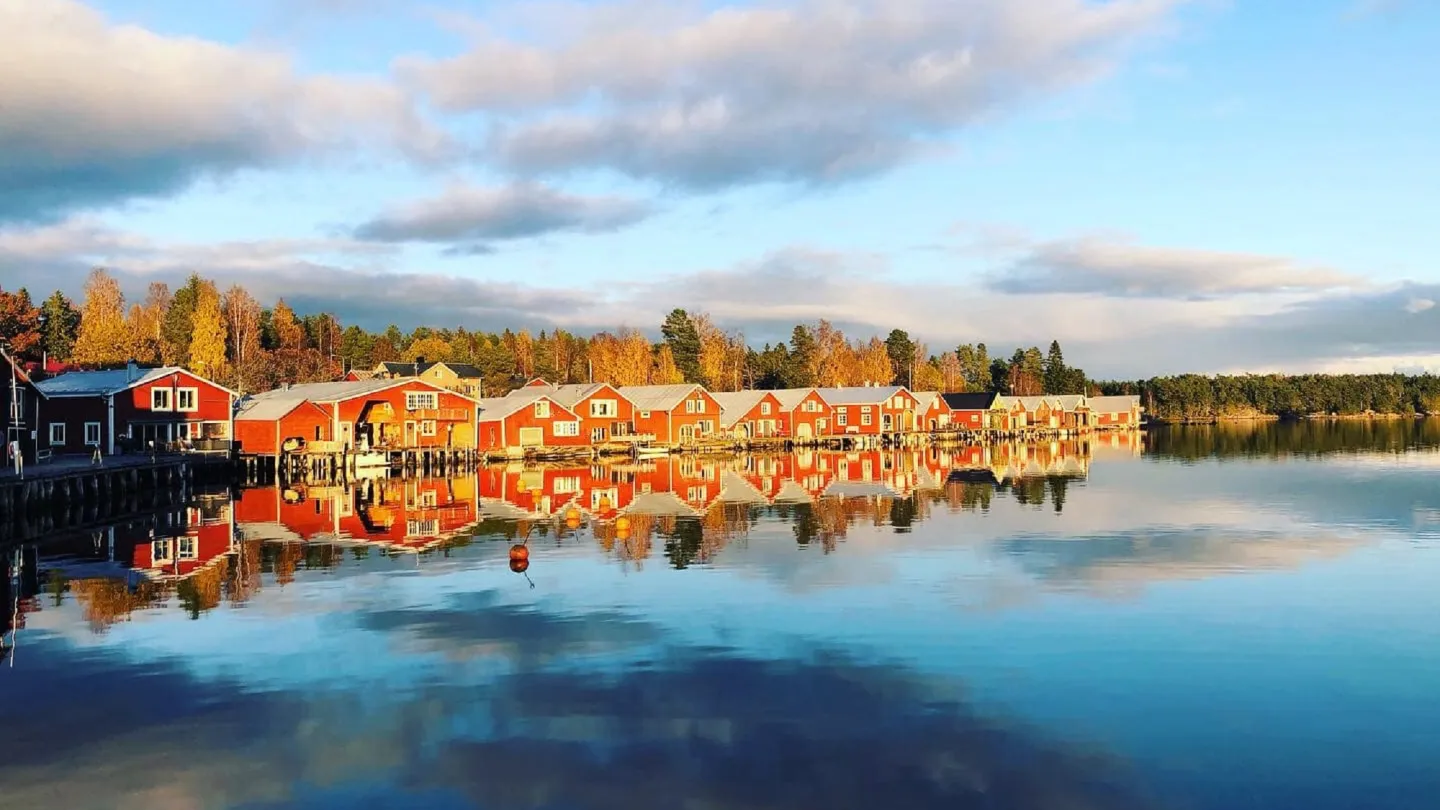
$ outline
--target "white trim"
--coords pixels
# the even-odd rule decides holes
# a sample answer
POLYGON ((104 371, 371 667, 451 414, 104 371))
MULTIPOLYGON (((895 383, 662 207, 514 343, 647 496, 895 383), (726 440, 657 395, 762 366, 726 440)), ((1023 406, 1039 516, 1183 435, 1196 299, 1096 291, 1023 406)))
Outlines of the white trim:
POLYGON ((85 422, 83 428, 84 445, 92 447, 98 447, 101 443, 102 434, 101 429, 102 426, 100 422, 85 422), (94 438, 92 442, 90 435, 92 426, 94 430, 94 438))
POLYGON ((176 412, 193 413, 199 411, 199 404, 198 391, 198 387, 174 388, 174 409, 176 412), (189 394, 191 401, 190 407, 184 407, 183 400, 185 394, 189 394))
POLYGON ((151 393, 150 411, 155 412, 173 412, 174 398, 172 394, 172 388, 157 386, 150 389, 151 393), (163 398, 163 405, 159 402, 163 398))
POLYGON ((66 422, 50 422, 48 434, 49 444, 52 446, 62 446, 66 444, 67 440, 67 429, 66 422), (59 439, 56 438, 57 428, 59 428, 59 439))

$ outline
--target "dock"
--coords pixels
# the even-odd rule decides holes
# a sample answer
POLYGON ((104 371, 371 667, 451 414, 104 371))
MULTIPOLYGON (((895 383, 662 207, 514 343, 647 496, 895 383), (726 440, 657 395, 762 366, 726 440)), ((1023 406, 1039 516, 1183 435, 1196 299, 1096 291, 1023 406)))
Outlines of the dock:
POLYGON ((8 466, 0 475, 0 538, 27 536, 83 524, 89 512, 113 514, 116 508, 133 503, 137 511, 149 507, 156 498, 178 498, 196 483, 228 480, 235 470, 227 457, 200 454, 168 454, 164 455, 108 456, 98 463, 87 457, 65 457, 27 466, 20 476, 8 466))

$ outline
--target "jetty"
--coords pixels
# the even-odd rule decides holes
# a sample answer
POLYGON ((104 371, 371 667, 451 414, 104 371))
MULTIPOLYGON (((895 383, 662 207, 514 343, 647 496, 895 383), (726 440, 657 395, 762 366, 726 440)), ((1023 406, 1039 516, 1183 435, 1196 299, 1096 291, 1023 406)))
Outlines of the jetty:
POLYGON ((168 455, 106 456, 97 461, 93 458, 63 457, 27 466, 18 474, 12 466, 0 473, 0 540, 15 540, 70 528, 83 528, 87 521, 100 522, 127 511, 142 511, 154 505, 157 498, 168 501, 182 497, 197 484, 228 481, 235 469, 227 457, 198 454, 168 455))

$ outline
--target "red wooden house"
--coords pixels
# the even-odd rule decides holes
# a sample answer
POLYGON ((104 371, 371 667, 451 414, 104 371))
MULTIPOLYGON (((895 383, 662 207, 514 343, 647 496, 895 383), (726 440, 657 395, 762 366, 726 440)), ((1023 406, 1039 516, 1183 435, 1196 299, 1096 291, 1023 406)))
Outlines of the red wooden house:
POLYGON ((23 368, 4 352, 0 350, 0 369, 4 369, 4 379, 0 386, 0 410, 5 421, 4 448, 6 455, 0 455, 0 460, 5 466, 13 468, 14 461, 7 454, 12 440, 18 442, 23 461, 27 463, 35 463, 37 450, 47 446, 40 431, 41 405, 44 397, 23 368))
POLYGON ((931 432, 947 430, 951 427, 952 413, 944 398, 937 392, 914 392, 916 400, 917 430, 924 432, 931 432))
POLYGON ((719 428, 720 408, 714 397, 701 386, 693 384, 630 386, 619 388, 620 393, 632 402, 636 410, 635 425, 638 433, 653 435, 656 442, 663 445, 684 445, 715 434, 719 428))
POLYGON ((834 434, 876 435, 917 430, 918 419, 916 398, 902 386, 883 387, 854 387, 817 389, 820 395, 834 410, 834 434))
POLYGON ((711 395, 720 407, 720 427, 722 432, 736 439, 763 438, 784 435, 780 428, 781 402, 771 391, 744 391, 738 392, 715 393, 711 395))
POLYGON ((56 453, 90 453, 96 448, 109 455, 125 447, 142 452, 150 448, 167 449, 180 445, 203 451, 228 451, 233 433, 233 410, 237 395, 227 388, 178 367, 144 369, 132 363, 121 369, 66 373, 36 384, 46 398, 46 413, 40 439, 41 447, 56 453))
POLYGON ((1094 427, 1110 429, 1120 428, 1125 429, 1137 428, 1140 424, 1142 410, 1138 396, 1134 395, 1088 397, 1086 403, 1089 407, 1091 422, 1094 427))
POLYGON ((243 401, 235 417, 235 438, 242 453, 249 455, 276 456, 284 449, 294 450, 314 442, 333 442, 334 419, 331 412, 324 407, 308 400, 278 399, 248 399, 243 401))
POLYGON ((270 407, 272 415, 280 411, 290 412, 283 403, 309 402, 324 408, 332 417, 331 437, 345 448, 351 450, 473 449, 476 445, 476 400, 424 380, 405 378, 294 385, 253 396, 250 401, 278 403, 270 407))
POLYGON ((1008 430, 1010 421, 1009 412, 1003 398, 995 392, 978 392, 976 393, 948 393, 941 395, 951 413, 951 424, 952 428, 976 431, 987 430, 1008 430))
POLYGON ((563 406, 541 388, 512 392, 510 396, 480 400, 478 404, 478 449, 486 451, 515 449, 575 447, 588 446, 588 438, 583 435, 580 417, 572 410, 563 406))
POLYGON ((779 389, 771 392, 781 405, 780 426, 782 434, 801 441, 830 435, 833 429, 833 410, 815 388, 779 389))
POLYGON ((591 444, 600 444, 635 433, 635 405, 615 387, 606 383, 586 384, 554 385, 536 378, 520 389, 510 392, 509 396, 529 396, 541 389, 553 400, 576 414, 581 421, 581 434, 591 444))

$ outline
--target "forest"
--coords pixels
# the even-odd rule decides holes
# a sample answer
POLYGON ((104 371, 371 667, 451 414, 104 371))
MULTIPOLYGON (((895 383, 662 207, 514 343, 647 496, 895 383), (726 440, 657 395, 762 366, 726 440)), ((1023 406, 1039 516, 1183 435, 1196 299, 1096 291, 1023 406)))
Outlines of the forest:
POLYGON ((143 365, 180 365, 245 393, 272 389, 282 384, 335 380, 351 369, 370 369, 385 361, 445 361, 472 364, 481 371, 486 396, 499 396, 537 376, 559 383, 603 381, 621 385, 699 383, 715 391, 813 386, 904 385, 915 391, 993 391, 1020 396, 1049 393, 1138 394, 1152 419, 1179 421, 1377 412, 1391 414, 1440 413, 1440 379, 1432 375, 1180 375, 1132 381, 1095 381, 1067 362, 1058 341, 992 355, 985 342, 933 349, 898 327, 887 334, 852 339, 826 320, 794 326, 788 341, 752 347, 741 332, 722 329, 706 313, 675 309, 659 324, 659 342, 632 328, 581 335, 561 329, 490 332, 420 326, 406 333, 394 324, 379 333, 342 323, 331 313, 298 313, 282 299, 266 307, 239 284, 221 291, 214 282, 194 273, 176 290, 161 282, 150 283, 143 301, 127 301, 116 278, 102 267, 89 274, 78 305, 58 290, 37 304, 27 290, 0 291, 0 344, 25 361, 46 358, 82 368, 116 367, 132 359, 143 365))

